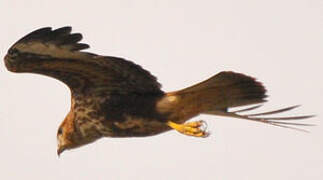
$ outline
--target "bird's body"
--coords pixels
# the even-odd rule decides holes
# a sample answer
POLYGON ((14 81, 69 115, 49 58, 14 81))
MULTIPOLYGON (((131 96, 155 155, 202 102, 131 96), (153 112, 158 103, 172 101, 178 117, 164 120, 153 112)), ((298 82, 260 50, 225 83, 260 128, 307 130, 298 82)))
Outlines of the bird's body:
POLYGON ((58 153, 90 143, 102 137, 142 137, 154 135, 173 129, 187 135, 202 137, 208 135, 201 127, 204 123, 199 121, 186 123, 186 121, 200 114, 209 114, 227 116, 251 120, 279 126, 294 125, 307 125, 287 122, 280 122, 280 120, 303 119, 311 116, 304 116, 281 118, 259 118, 255 116, 277 113, 292 109, 293 107, 270 112, 253 115, 239 115, 235 112, 229 112, 228 108, 265 102, 265 89, 262 84, 253 78, 239 73, 229 72, 221 72, 207 80, 193 86, 177 91, 167 93, 162 91, 155 77, 139 66, 130 61, 116 57, 98 55, 81 51, 90 46, 78 42, 83 38, 79 33, 71 34, 71 27, 64 27, 55 30, 44 28, 37 30, 27 35, 15 43, 9 50, 5 58, 5 62, 7 69, 13 72, 27 72, 41 74, 55 78, 67 84, 71 90, 71 109, 59 129, 57 137, 59 144, 58 153))
POLYGON ((152 95, 148 96, 138 95, 112 95, 102 94, 102 96, 94 96, 90 95, 86 97, 72 97, 72 107, 70 112, 66 118, 72 117, 77 122, 79 126, 84 126, 82 133, 86 134, 86 129, 90 129, 93 128, 98 130, 102 136, 115 137, 136 137, 154 135, 170 129, 165 123, 167 120, 167 114, 157 112, 155 108, 157 100, 163 97, 160 95, 152 95))

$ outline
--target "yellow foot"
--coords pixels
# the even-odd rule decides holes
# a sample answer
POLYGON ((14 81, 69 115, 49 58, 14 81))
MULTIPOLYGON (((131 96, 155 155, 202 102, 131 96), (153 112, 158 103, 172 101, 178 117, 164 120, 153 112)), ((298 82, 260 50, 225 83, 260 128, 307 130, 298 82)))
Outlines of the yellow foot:
POLYGON ((201 121, 188 122, 183 124, 178 124, 168 120, 167 125, 181 133, 187 135, 197 137, 206 137, 210 134, 207 132, 206 131, 207 125, 205 121, 201 120, 201 121))

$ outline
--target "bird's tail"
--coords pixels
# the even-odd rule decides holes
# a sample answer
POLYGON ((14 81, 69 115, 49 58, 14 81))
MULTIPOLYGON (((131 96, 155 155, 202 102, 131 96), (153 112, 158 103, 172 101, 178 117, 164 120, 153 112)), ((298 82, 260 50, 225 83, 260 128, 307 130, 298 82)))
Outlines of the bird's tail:
POLYGON ((179 99, 177 105, 179 109, 185 111, 189 109, 193 109, 201 113, 206 113, 210 111, 219 110, 225 110, 230 107, 234 107, 259 103, 265 102, 264 98, 266 97, 265 93, 266 91, 262 84, 251 77, 242 74, 231 72, 222 72, 202 82, 187 88, 181 90, 176 92, 168 93, 168 96, 173 96, 179 99))
POLYGON ((247 115, 241 115, 237 113, 255 109, 261 106, 257 106, 234 112, 229 112, 228 108, 256 104, 265 102, 266 94, 264 86, 253 78, 239 73, 231 72, 220 72, 220 73, 202 82, 182 90, 168 93, 162 101, 158 104, 160 111, 171 112, 170 117, 172 119, 179 122, 184 121, 199 114, 209 114, 227 116, 261 122, 284 127, 290 125, 308 125, 304 124, 287 122, 282 122, 279 120, 305 119, 313 116, 305 116, 270 118, 259 118, 258 116, 273 114, 283 112, 295 108, 296 106, 281 109, 269 112, 247 115))

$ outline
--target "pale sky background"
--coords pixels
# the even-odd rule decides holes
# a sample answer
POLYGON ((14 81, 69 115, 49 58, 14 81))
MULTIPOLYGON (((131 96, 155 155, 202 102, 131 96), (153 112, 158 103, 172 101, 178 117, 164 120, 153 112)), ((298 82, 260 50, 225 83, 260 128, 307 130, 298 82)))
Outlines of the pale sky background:
POLYGON ((122 180, 132 179, 145 180, 176 180, 180 179, 191 180, 268 180, 302 180, 306 179, 319 180, 323 179, 323 125, 322 120, 323 94, 323 0, 209 0, 201 1, 179 0, 106 0, 102 1, 40 0, 0 0, 0 58, 4 57, 9 47, 17 40, 31 31, 44 26, 50 26, 57 28, 67 25, 73 26, 73 32, 81 32, 84 37, 83 41, 92 46, 89 51, 100 54, 125 57, 141 65, 157 76, 165 91, 177 90, 200 82, 221 71, 232 70, 256 77, 268 88, 269 102, 260 110, 271 110, 297 104, 304 105, 298 109, 285 115, 317 114, 319 116, 305 121, 319 126, 309 127, 310 133, 303 133, 295 131, 237 119, 204 115, 196 118, 206 120, 212 135, 204 139, 185 136, 173 131, 152 137, 120 139, 104 138, 94 143, 65 153, 58 159, 56 152, 56 130, 70 108, 70 96, 68 88, 61 82, 44 76, 29 74, 15 74, 7 71, 2 60, 0 62, 0 138, 1 145, 0 156, 0 179, 71 180, 101 179, 122 180))

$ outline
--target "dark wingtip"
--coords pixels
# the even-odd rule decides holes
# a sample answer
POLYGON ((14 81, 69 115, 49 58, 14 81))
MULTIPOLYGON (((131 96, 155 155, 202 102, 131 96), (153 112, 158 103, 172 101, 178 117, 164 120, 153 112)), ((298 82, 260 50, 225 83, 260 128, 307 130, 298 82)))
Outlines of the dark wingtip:
POLYGON ((63 46, 64 44, 64 48, 67 48, 73 51, 78 50, 86 49, 89 48, 89 45, 82 43, 77 43, 82 40, 83 36, 79 33, 71 33, 73 27, 69 26, 65 26, 63 27, 52 30, 52 28, 50 27, 46 27, 35 30, 25 36, 15 43, 15 44, 20 43, 24 43, 32 41, 39 41, 39 42, 55 44, 57 46, 63 46))
POLYGON ((33 31, 29 33, 25 36, 16 42, 19 43, 24 42, 36 39, 38 39, 46 35, 50 32, 51 32, 52 28, 50 27, 44 27, 33 31))
POLYGON ((65 27, 58 28, 53 31, 54 32, 64 33, 68 33, 68 34, 72 31, 72 27, 70 26, 63 26, 65 27))
POLYGON ((75 45, 74 45, 72 49, 70 50, 74 51, 86 49, 90 47, 88 44, 79 43, 75 45))
POLYGON ((249 111, 259 108, 263 106, 263 104, 261 104, 259 105, 253 106, 249 108, 242 109, 234 111, 231 111, 231 113, 239 113, 247 111, 249 111))
POLYGON ((306 130, 301 128, 295 127, 292 126, 316 126, 316 124, 302 123, 297 123, 291 122, 291 121, 302 120, 314 117, 317 115, 309 115, 297 116, 277 117, 260 117, 258 116, 276 114, 284 112, 300 107, 300 105, 296 105, 276 110, 260 113, 243 115, 236 114, 238 113, 246 111, 255 109, 260 107, 260 105, 259 105, 249 108, 231 112, 225 112, 225 115, 231 117, 239 118, 254 121, 268 124, 281 127, 292 129, 305 132, 310 132, 306 130), (285 121, 289 121, 290 122, 283 122, 285 121))
POLYGON ((62 27, 54 30, 49 34, 52 36, 66 36, 71 33, 72 29, 72 27, 70 26, 64 26, 66 27, 62 27))
POLYGON ((66 37, 65 38, 65 39, 61 41, 61 44, 69 44, 76 43, 82 40, 83 37, 82 34, 78 33, 72 33, 74 34, 70 34, 66 37))
POLYGON ((251 116, 249 117, 255 116, 266 115, 275 114, 283 112, 289 111, 296 108, 300 107, 300 105, 296 105, 292 106, 276 110, 272 111, 270 111, 262 113, 249 114, 246 116, 251 116))

